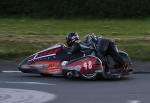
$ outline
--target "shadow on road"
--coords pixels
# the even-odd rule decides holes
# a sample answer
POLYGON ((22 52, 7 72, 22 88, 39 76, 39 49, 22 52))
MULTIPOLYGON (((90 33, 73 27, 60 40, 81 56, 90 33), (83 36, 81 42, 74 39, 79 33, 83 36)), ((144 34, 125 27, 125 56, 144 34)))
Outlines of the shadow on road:
POLYGON ((29 74, 31 75, 21 75, 17 76, 18 78, 27 79, 31 79, 31 78, 35 80, 36 79, 42 80, 40 79, 45 80, 43 79, 48 80, 62 81, 69 82, 102 82, 100 81, 105 82, 115 82, 126 81, 133 80, 133 78, 131 77, 126 77, 119 79, 112 79, 98 78, 94 80, 87 80, 80 78, 75 77, 77 78, 69 78, 61 76, 48 76, 44 77, 46 76, 37 75, 33 75, 29 74))

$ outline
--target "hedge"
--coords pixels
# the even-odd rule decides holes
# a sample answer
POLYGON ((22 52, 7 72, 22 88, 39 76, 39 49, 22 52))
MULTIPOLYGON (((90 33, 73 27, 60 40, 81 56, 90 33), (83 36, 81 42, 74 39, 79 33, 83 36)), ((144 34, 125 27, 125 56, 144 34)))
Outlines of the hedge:
POLYGON ((11 17, 9 16, 16 17, 47 17, 66 18, 83 17, 98 18, 120 18, 125 17, 130 18, 149 17, 150 15, 150 0, 0 0, 0 17, 11 17))

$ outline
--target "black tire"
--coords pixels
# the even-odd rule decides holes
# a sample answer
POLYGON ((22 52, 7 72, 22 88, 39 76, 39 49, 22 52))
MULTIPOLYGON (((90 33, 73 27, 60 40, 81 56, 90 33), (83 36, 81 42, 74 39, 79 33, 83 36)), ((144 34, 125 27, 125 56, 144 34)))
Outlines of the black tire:
MULTIPOLYGON (((118 72, 114 73, 116 72, 110 74, 106 73, 105 74, 105 78, 112 79, 120 79, 124 77, 124 76, 128 76, 123 74, 122 75, 121 70, 119 74, 119 72, 117 73, 118 72)), ((124 61, 125 62, 127 63, 130 68, 131 63, 130 59, 127 53, 122 51, 119 51, 119 54, 124 61)), ((107 62, 107 66, 110 68, 112 68, 114 67, 112 66, 117 64, 109 54, 106 58, 107 62)), ((114 70, 115 70, 115 69, 114 68, 114 70)))

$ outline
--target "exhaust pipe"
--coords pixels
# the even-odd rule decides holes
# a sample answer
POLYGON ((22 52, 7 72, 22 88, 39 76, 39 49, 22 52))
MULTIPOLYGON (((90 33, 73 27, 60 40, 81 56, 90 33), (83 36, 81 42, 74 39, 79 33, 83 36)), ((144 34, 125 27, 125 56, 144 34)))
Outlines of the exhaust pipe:
POLYGON ((73 77, 73 73, 72 72, 68 72, 67 75, 69 77, 73 77))

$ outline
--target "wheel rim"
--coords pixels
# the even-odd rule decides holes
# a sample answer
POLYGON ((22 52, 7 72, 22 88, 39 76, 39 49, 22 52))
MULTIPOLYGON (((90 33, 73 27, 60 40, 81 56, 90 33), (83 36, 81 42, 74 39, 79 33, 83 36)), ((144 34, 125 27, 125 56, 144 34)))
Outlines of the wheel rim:
POLYGON ((89 78, 87 79, 93 78, 98 74, 94 72, 95 73, 86 73, 80 74, 85 78, 89 78))

